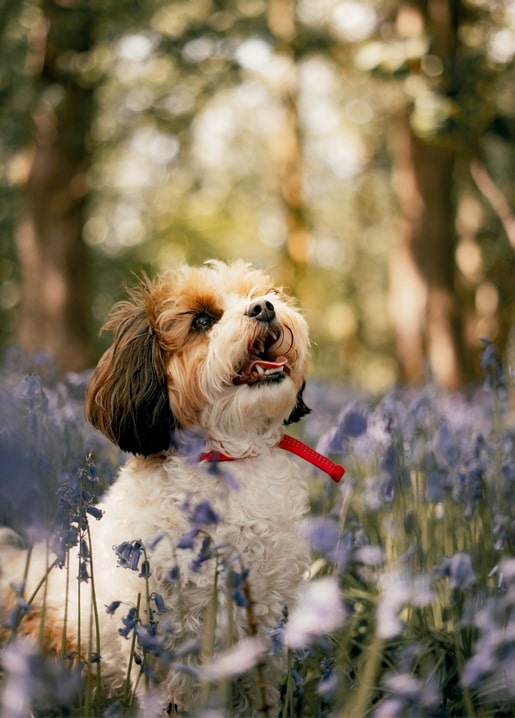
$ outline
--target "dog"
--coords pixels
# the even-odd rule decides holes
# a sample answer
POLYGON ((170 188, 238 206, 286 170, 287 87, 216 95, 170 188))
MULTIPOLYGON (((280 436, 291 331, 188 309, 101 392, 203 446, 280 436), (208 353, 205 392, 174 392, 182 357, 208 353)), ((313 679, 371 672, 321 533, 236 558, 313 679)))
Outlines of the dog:
MULTIPOLYGON (((165 272, 152 281, 145 277, 111 312, 104 327, 113 333, 113 342, 101 358, 88 385, 85 406, 88 420, 122 450, 132 454, 96 510, 102 519, 90 522, 91 567, 98 610, 99 636, 92 627, 91 592, 83 585, 79 607, 75 591, 65 587, 65 570, 51 569, 45 590, 43 643, 58 654, 63 644, 64 615, 66 610, 66 649, 87 657, 98 640, 102 682, 108 695, 119 695, 136 652, 152 656, 151 639, 162 641, 147 625, 157 623, 148 602, 159 601, 159 625, 167 627, 154 664, 162 704, 180 712, 196 710, 199 694, 195 684, 203 663, 252 635, 269 651, 271 634, 294 604, 309 565, 309 549, 299 529, 308 509, 308 487, 298 462, 280 447, 286 424, 300 420, 309 410, 303 399, 309 344, 307 324, 292 298, 276 287, 267 274, 239 260, 229 263, 214 261, 198 267, 185 266, 165 272), (179 659, 214 620, 212 648, 200 647, 200 657, 179 659), (130 616, 140 632, 134 650, 127 616, 122 627, 119 611, 130 616), (139 573, 126 566, 138 551, 144 556, 139 573), (193 437, 200 451, 192 457, 188 436, 193 437), (220 593, 214 609, 215 584, 220 593), (117 613, 103 607, 120 606, 117 613), (189 670, 177 666, 191 661, 189 670)), ((279 655, 265 655, 260 662, 261 697, 257 695, 255 676, 248 672, 233 681, 230 714, 248 716, 265 709, 274 715, 279 709, 279 683, 286 669, 284 651, 279 655)), ((26 554, 13 545, 1 555, 3 589, 22 579, 26 554)), ((45 547, 33 548, 25 596, 31 595, 48 561, 45 547)), ((41 640, 41 590, 18 630, 41 640)))

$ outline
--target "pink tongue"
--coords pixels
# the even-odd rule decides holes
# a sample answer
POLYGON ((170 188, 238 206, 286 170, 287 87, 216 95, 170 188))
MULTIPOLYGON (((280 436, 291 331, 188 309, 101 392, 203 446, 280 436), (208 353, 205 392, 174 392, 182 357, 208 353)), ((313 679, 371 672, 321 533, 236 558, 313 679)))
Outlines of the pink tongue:
POLYGON ((282 368, 287 362, 287 359, 284 357, 277 357, 275 362, 268 361, 259 359, 252 361, 250 365, 248 370, 248 374, 252 373, 255 367, 260 366, 265 371, 282 368))

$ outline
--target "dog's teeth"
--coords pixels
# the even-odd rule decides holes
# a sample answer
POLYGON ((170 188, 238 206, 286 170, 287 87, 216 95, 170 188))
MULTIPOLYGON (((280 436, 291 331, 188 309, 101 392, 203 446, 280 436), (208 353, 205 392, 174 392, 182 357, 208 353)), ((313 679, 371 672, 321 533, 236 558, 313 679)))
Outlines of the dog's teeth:
POLYGON ((258 374, 261 375, 268 373, 269 372, 265 372, 265 371, 261 365, 257 364, 255 368, 258 374))
POLYGON ((269 375, 278 373, 283 372, 284 368, 284 366, 281 366, 273 369, 269 369, 264 372, 265 375, 269 375))

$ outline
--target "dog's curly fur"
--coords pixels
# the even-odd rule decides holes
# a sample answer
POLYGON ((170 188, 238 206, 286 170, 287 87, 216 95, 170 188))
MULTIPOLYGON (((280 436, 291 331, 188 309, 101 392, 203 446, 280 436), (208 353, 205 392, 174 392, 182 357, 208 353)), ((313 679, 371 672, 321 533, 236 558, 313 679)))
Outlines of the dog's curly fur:
MULTIPOLYGON (((185 506, 192 510, 206 500, 222 520, 206 527, 214 546, 232 547, 249 571, 248 579, 258 634, 264 637, 280 619, 285 605, 291 607, 308 564, 308 551, 298 529, 308 503, 306 486, 295 461, 277 447, 286 422, 298 420, 308 410, 302 399, 308 347, 307 324, 291 300, 265 274, 239 261, 229 264, 214 262, 197 268, 185 266, 163 274, 154 281, 144 279, 126 300, 115 306, 105 326, 113 332, 113 342, 99 362, 87 389, 86 412, 89 420, 120 448, 133 454, 102 501, 103 519, 90 522, 95 585, 100 614, 102 678, 112 695, 123 687, 131 643, 119 635, 120 617, 106 614, 102 607, 116 600, 133 607, 145 584, 136 572, 118 567, 113 546, 137 539, 146 544, 159 534, 164 536, 150 553, 149 590, 163 596, 167 611, 159 620, 171 622, 177 645, 201 632, 204 615, 213 593, 215 561, 208 561, 197 570, 191 568, 192 552, 175 548, 180 537, 191 528, 185 506), (208 471, 206 462, 193 462, 176 450, 177 433, 189 429, 201 430, 206 440, 205 449, 230 455, 234 459, 228 467, 235 485, 228 484, 221 473, 208 471), (175 565, 181 573, 180 591, 168 574, 175 565)), ((51 571, 46 596, 45 639, 48 648, 60 651, 65 599, 65 571, 51 571)), ((161 679, 162 701, 190 711, 195 699, 185 674, 171 669, 161 679)), ((87 655, 90 607, 89 591, 83 590, 81 647, 77 646, 76 608, 71 590, 68 600, 67 636, 69 647, 87 655)), ((257 710, 254 682, 243 677, 234 690, 233 715, 248 715, 257 710)), ((21 579, 25 559, 22 550, 4 547, 1 560, 4 584, 21 579)), ((282 658, 268 658, 265 670, 268 703, 277 705, 282 658)), ((225 606, 233 612, 233 641, 249 633, 246 610, 225 606)), ((21 630, 38 638, 37 609, 22 621, 21 630)), ((45 548, 35 546, 30 566, 45 566, 45 548)), ((42 575, 32 569, 26 592, 28 596, 42 575)))

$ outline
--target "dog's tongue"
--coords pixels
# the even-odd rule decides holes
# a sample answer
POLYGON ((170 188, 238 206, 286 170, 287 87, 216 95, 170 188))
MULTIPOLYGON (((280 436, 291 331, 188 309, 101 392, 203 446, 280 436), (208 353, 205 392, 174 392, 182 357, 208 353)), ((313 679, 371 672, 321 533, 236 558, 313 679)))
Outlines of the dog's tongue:
POLYGON ((261 374, 272 370, 272 371, 281 369, 287 362, 287 359, 284 357, 277 357, 275 361, 271 361, 265 360, 258 358, 252 358, 246 372, 249 375, 253 373, 261 374))
POLYGON ((287 363, 287 359, 282 356, 276 357, 274 361, 267 360, 255 355, 251 355, 248 363, 233 380, 234 385, 249 384, 254 384, 258 383, 263 379, 275 373, 280 373, 287 363))

